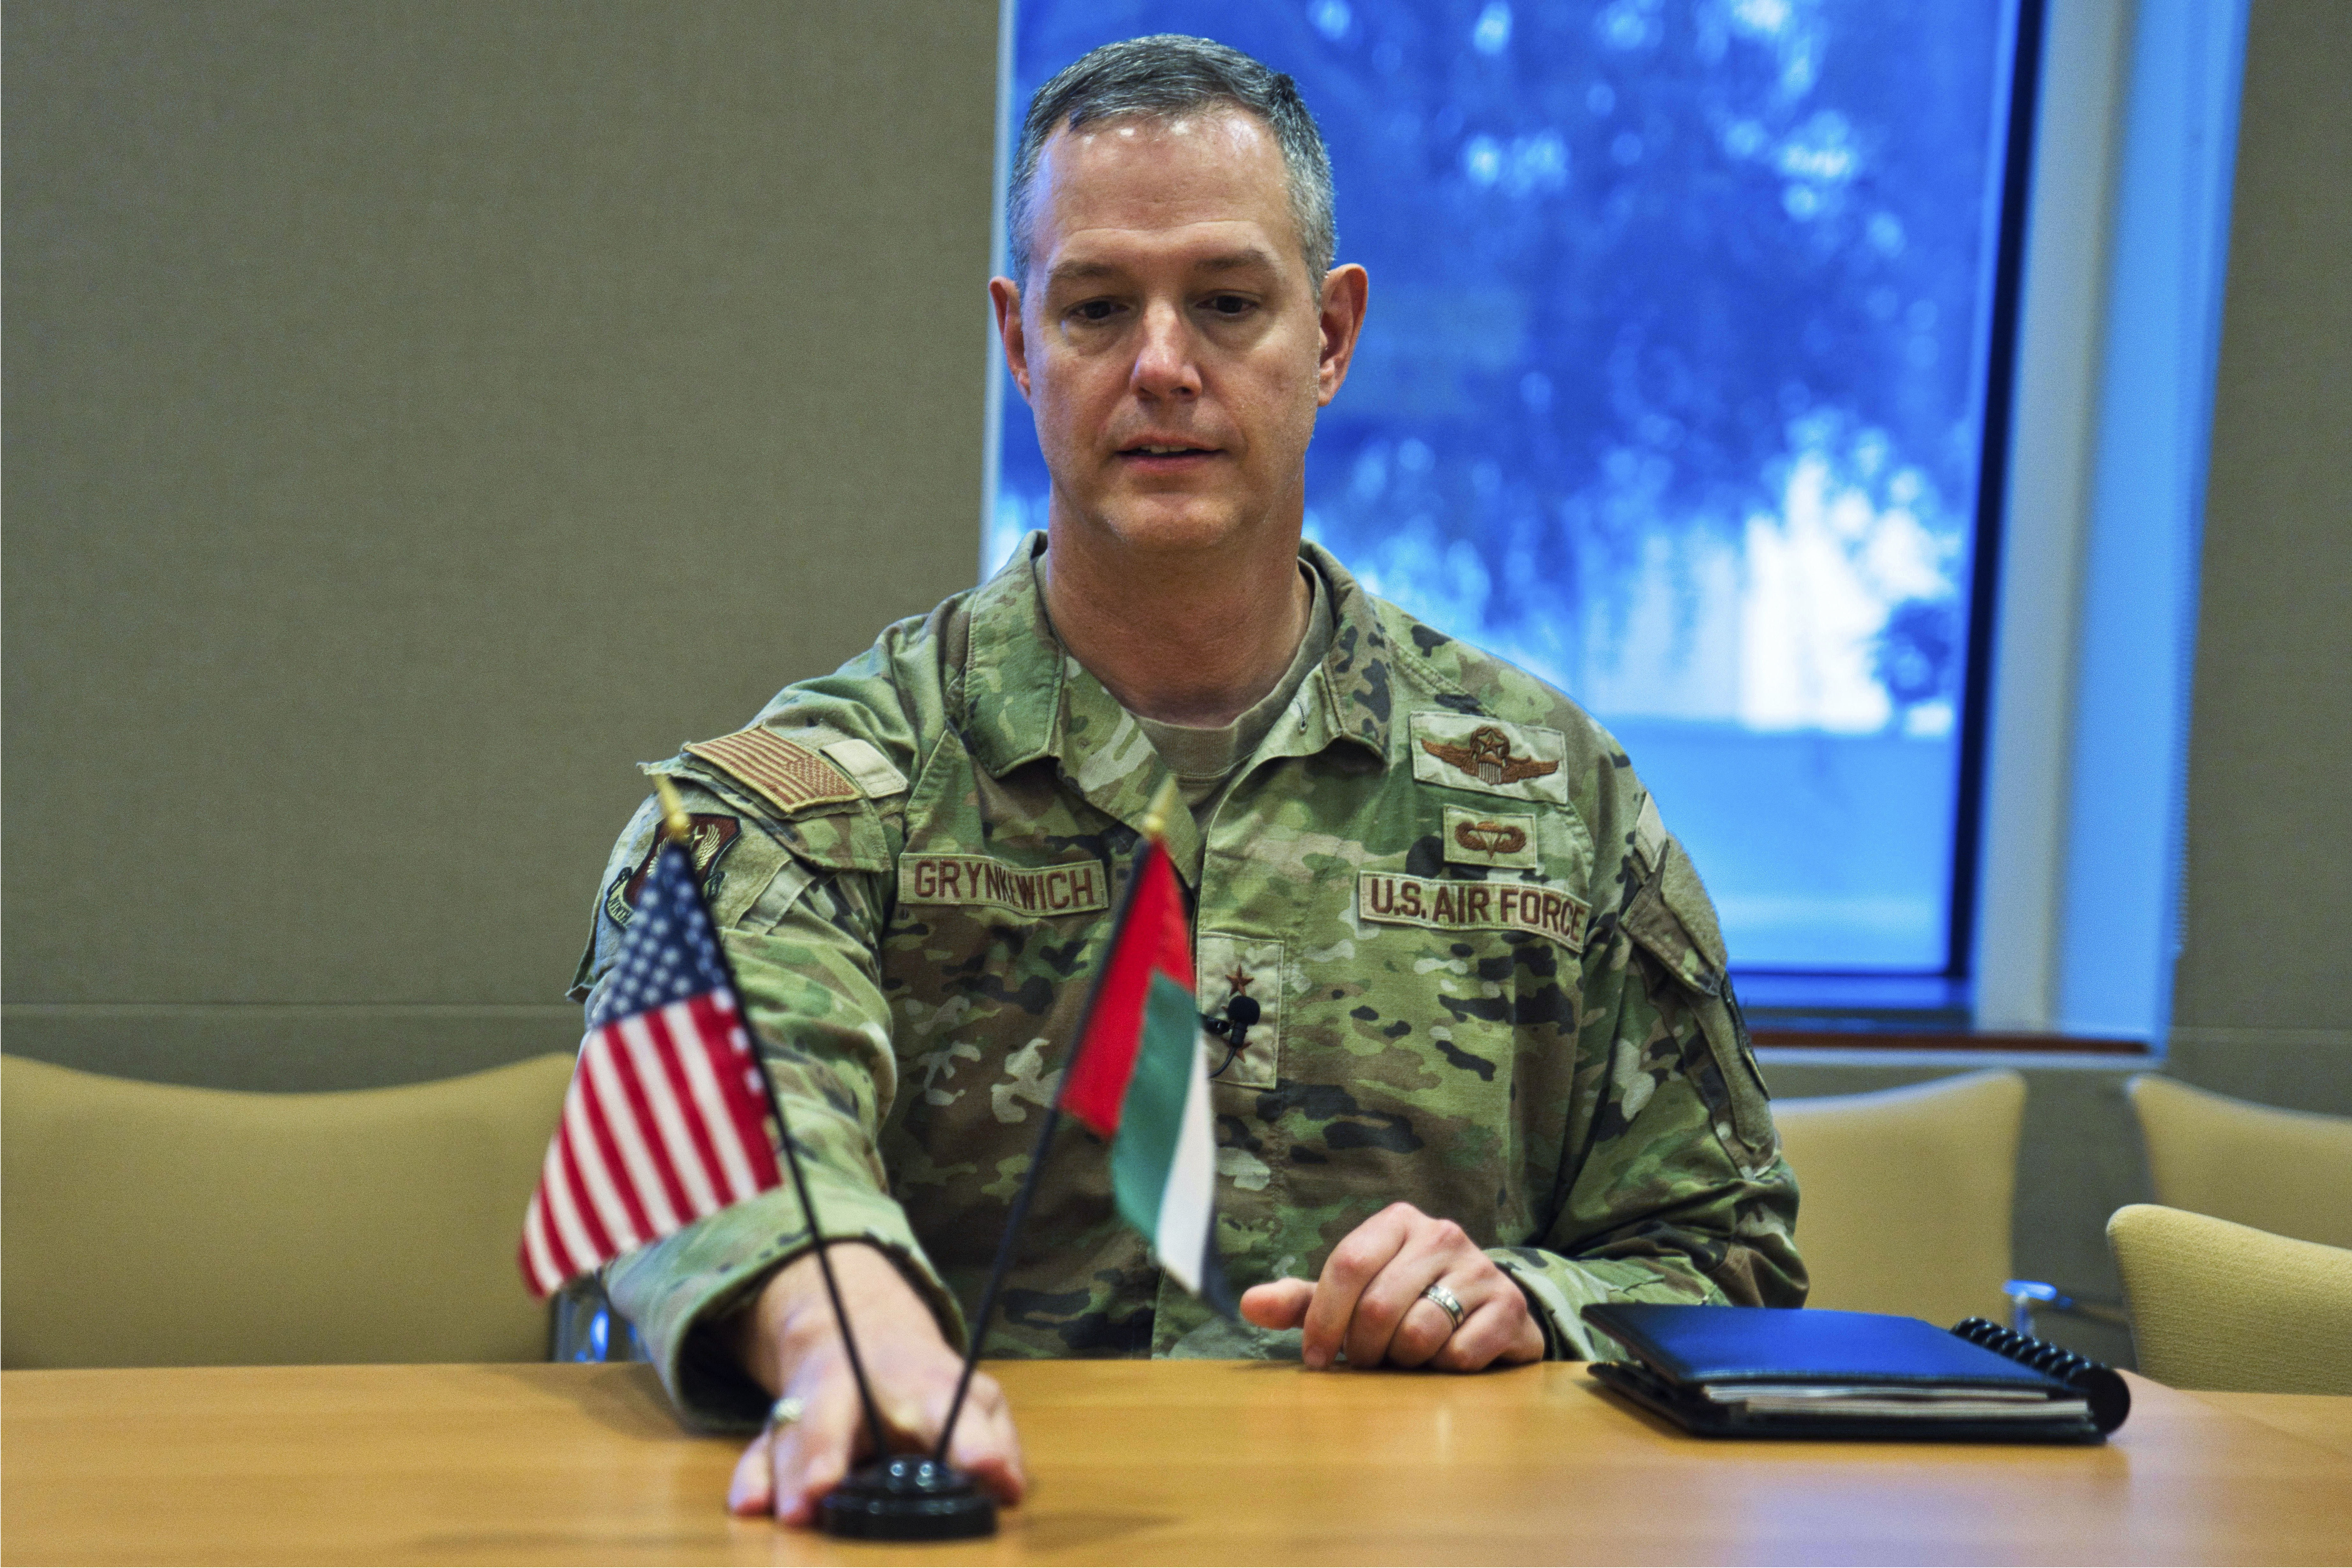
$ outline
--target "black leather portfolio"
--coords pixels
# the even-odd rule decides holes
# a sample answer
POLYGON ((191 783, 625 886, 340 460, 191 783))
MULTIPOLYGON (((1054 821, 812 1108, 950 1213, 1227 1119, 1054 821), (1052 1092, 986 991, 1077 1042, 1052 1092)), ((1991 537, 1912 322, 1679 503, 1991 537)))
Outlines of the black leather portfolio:
POLYGON ((1626 1346, 1634 1361, 1592 1363, 1589 1374, 1612 1391, 1699 1435, 1721 1437, 1832 1437, 2032 1442, 2096 1442, 2120 1424, 2129 1410, 2129 1391, 2118 1374, 2060 1348, 1973 1317, 1948 1331, 1916 1318, 1826 1310, 1609 1303, 1585 1307, 1584 1319, 1626 1346))

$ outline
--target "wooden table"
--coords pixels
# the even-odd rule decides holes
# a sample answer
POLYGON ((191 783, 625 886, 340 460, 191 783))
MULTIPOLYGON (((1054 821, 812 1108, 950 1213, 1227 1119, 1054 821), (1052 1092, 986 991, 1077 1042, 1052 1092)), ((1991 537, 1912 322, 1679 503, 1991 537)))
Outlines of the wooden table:
POLYGON ((9 1373, 0 1379, 0 1556, 9 1563, 1385 1562, 2343 1562, 2352 1557, 2352 1400, 2181 1394, 2137 1379, 2133 1416, 2105 1448, 1715 1443, 1673 1434, 1601 1396, 1577 1366, 1552 1364, 1476 1377, 1307 1372, 1275 1364, 1065 1362, 997 1365, 1022 1420, 1034 1491, 994 1539, 925 1547, 866 1548, 724 1516, 720 1500, 738 1445, 682 1433, 646 1368, 617 1365, 404 1366, 9 1373))

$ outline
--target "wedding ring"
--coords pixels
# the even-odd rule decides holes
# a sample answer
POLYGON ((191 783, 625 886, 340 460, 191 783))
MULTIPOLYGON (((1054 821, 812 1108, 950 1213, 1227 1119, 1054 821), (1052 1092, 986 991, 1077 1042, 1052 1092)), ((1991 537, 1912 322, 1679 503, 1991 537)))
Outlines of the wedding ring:
POLYGON ((799 1396, 786 1395, 776 1399, 771 1406, 767 1420, 768 1429, 773 1430, 791 1426, 801 1420, 804 1413, 804 1402, 799 1396))
POLYGON ((1458 1330, 1465 1317, 1465 1310, 1459 1299, 1444 1283, 1433 1283, 1423 1291, 1423 1298, 1432 1302, 1446 1313, 1450 1320, 1452 1330, 1458 1330))

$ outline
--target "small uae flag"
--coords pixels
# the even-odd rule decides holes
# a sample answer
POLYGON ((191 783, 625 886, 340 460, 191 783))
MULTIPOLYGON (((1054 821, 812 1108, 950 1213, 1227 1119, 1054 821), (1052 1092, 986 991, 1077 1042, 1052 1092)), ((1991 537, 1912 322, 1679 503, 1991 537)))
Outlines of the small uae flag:
POLYGON ((1155 834, 1146 841, 1060 1093, 1060 1105, 1109 1142, 1114 1201, 1122 1218, 1149 1239, 1160 1265, 1187 1289, 1229 1317, 1236 1310, 1217 1254, 1213 1205, 1216 1151, 1186 911, 1166 849, 1155 834))
POLYGON ((782 1185, 777 1152, 766 1122, 770 1102, 688 856, 673 841, 661 843, 616 956, 613 982, 596 1005, 525 1222, 519 1257, 527 1285, 542 1299, 569 1281, 728 1206, 782 1185))

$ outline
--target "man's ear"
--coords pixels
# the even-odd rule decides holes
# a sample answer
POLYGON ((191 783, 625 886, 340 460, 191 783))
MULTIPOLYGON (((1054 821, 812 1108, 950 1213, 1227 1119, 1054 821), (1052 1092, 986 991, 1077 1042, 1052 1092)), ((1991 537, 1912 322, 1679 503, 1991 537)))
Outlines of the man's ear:
POLYGON ((1319 308, 1318 406, 1329 404, 1344 382, 1365 317, 1368 303, 1369 277, 1364 267, 1351 264, 1332 268, 1325 277, 1319 308))
POLYGON ((1030 396, 1030 382, 1022 318, 1019 286, 1010 277, 1000 277, 991 279, 989 288, 1006 364, 1025 402, 1030 396))

